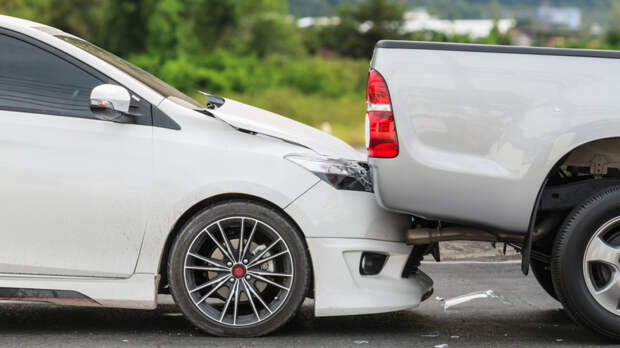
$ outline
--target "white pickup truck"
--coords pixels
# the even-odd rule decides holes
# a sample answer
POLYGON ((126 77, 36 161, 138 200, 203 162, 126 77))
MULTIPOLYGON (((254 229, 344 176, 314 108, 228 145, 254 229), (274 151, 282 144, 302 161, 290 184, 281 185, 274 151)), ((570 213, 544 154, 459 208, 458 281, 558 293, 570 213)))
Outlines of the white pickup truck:
POLYGON ((376 198, 381 206, 390 210, 412 214, 418 223, 408 231, 407 240, 416 247, 410 261, 414 268, 421 254, 435 250, 438 240, 471 240, 505 242, 521 251, 524 274, 530 268, 545 290, 560 302, 576 321, 608 337, 620 340, 620 99, 617 86, 620 73, 620 52, 394 41, 380 41, 376 46, 369 75, 367 95, 367 145, 376 198))

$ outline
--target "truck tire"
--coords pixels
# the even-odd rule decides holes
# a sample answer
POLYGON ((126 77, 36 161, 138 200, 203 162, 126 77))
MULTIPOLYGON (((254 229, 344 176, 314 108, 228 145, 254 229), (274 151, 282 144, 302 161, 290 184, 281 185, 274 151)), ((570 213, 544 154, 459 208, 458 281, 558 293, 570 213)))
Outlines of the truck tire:
POLYGON ((566 218, 555 239, 551 263, 551 272, 553 283, 556 289, 561 289, 557 294, 562 305, 575 321, 603 335, 616 340, 620 339, 620 246, 620 185, 595 194, 573 209, 566 218))
POLYGON ((533 274, 538 282, 541 286, 550 296, 556 300, 558 300, 558 298, 553 282, 550 267, 550 265, 540 261, 532 259, 530 262, 530 266, 533 274))

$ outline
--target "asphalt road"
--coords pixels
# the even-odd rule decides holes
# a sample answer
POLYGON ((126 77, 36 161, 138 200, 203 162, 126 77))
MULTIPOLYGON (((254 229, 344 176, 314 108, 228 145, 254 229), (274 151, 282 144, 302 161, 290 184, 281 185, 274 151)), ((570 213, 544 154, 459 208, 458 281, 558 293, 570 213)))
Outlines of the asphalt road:
POLYGON ((178 312, 174 305, 167 305, 155 311, 123 310, 57 307, 49 305, 24 305, 0 304, 0 346, 59 346, 70 347, 117 346, 286 347, 443 347, 508 347, 589 346, 613 344, 572 323, 560 306, 539 287, 532 275, 525 277, 521 274, 517 263, 444 263, 438 264, 424 264, 423 268, 435 281, 435 294, 417 309, 389 314, 325 318, 313 318, 311 302, 304 305, 301 312, 291 323, 270 336, 256 339, 235 339, 210 337, 193 328, 178 312), (437 297, 449 298, 470 292, 492 289, 512 304, 506 304, 496 299, 482 299, 464 303, 445 312, 437 297))

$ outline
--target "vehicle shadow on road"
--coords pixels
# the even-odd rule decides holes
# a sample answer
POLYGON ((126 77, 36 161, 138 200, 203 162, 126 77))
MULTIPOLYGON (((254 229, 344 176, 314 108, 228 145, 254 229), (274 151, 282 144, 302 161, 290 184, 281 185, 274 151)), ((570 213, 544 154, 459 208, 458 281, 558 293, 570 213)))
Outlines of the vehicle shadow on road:
POLYGON ((346 346, 363 344, 383 346, 405 345, 426 347, 442 344, 450 344, 454 346, 536 345, 545 346, 556 343, 568 345, 604 345, 612 343, 574 324, 562 310, 533 310, 513 312, 508 308, 499 310, 470 310, 471 308, 451 312, 437 311, 429 307, 417 310, 383 314, 355 316, 315 318, 311 304, 306 304, 295 318, 283 328, 266 337, 254 339, 236 339, 211 337, 198 330, 185 320, 174 305, 166 305, 154 311, 59 307, 47 305, 12 305, 0 305, 0 338, 10 338, 25 345, 38 343, 37 339, 61 339, 65 342, 104 344, 121 342, 141 344, 152 342, 180 345, 195 345, 207 339, 212 344, 233 344, 255 346, 346 346))
POLYGON ((276 335, 295 335, 348 337, 352 340, 360 340, 382 344, 401 342, 411 345, 418 343, 423 346, 445 344, 480 346, 496 346, 500 344, 515 345, 547 345, 561 343, 572 345, 609 345, 616 344, 573 323, 563 310, 533 310, 513 312, 509 307, 499 310, 477 310, 473 306, 462 310, 444 311, 415 310, 383 314, 341 317, 314 318, 311 311, 303 310, 295 320, 276 335))

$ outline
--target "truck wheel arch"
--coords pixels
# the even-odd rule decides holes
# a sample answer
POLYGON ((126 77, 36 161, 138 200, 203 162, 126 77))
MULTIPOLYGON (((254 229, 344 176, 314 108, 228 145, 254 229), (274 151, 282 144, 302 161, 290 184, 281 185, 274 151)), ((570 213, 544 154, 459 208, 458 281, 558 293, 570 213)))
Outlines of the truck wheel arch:
POLYGON ((545 178, 543 178, 540 189, 541 193, 545 189, 545 185, 548 185, 547 180, 553 176, 556 172, 564 166, 581 167, 583 168, 590 167, 592 171, 600 175, 608 175, 610 169, 620 169, 620 137, 608 137, 588 141, 580 144, 574 147, 569 151, 563 154, 553 165, 549 170, 545 178))
MULTIPOLYGON (((574 203, 579 203, 580 199, 609 187, 618 185, 620 178, 620 137, 610 137, 592 140, 576 146, 561 156, 553 165, 544 179, 539 190, 539 197, 533 207, 530 224, 531 228, 528 232, 528 239, 534 240, 534 249, 548 249, 557 232, 557 228, 550 231, 548 237, 537 245, 534 228, 554 209, 552 199, 557 198, 560 204, 555 205, 559 209, 554 213, 562 215, 557 220, 560 224, 570 212, 570 206, 574 203), (571 168, 584 174, 589 172, 591 180, 583 182, 580 194, 571 194, 571 190, 575 190, 575 178, 562 178, 558 174, 571 168), (572 202, 567 203, 568 198, 562 198, 571 196, 572 202)), ((529 251, 524 252, 524 272, 529 264, 529 251)), ((526 249, 531 247, 526 245, 526 249)))

